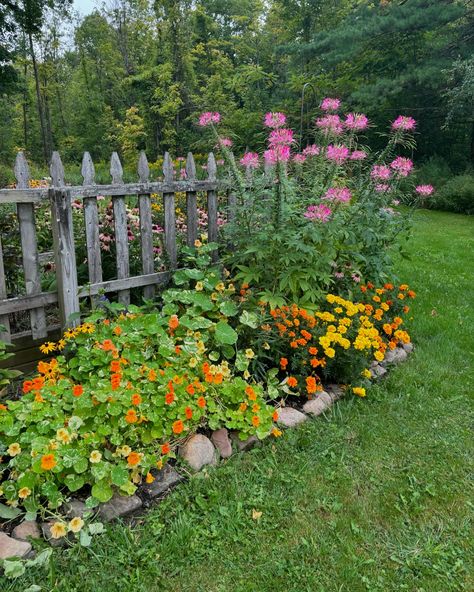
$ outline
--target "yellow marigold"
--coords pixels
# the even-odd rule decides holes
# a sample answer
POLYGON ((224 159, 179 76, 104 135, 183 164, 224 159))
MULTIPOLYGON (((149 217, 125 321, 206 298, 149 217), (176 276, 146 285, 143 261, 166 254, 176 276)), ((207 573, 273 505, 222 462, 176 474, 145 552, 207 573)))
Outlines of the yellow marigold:
POLYGON ((334 358, 336 352, 335 351, 333 348, 329 348, 325 349, 325 355, 330 358, 334 358))
POLYGON ((382 361, 384 358, 385 357, 383 353, 379 351, 376 351, 374 354, 374 358, 378 361, 382 361))
POLYGON ((361 387, 355 387, 352 389, 354 394, 361 397, 365 397, 366 396, 366 392, 365 388, 361 387))
POLYGON ((368 379, 370 379, 372 377, 371 373, 369 369, 364 369, 362 372, 362 376, 363 376, 368 379))

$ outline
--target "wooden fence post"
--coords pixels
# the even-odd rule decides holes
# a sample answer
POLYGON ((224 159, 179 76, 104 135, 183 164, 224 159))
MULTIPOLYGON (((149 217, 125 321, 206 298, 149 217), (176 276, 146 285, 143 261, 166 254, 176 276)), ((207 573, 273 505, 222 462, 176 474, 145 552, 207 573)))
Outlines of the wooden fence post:
MULTIPOLYGON (((198 222, 197 199, 197 193, 194 191, 188 191, 186 194, 187 222, 187 245, 193 248, 198 236, 198 222)), ((186 180, 192 182, 196 180, 196 169, 193 154, 189 151, 186 161, 186 180)))
MULTIPOLYGON (((21 242, 25 283, 25 291, 28 296, 41 293, 41 278, 39 266, 35 219, 34 208, 33 203, 17 203, 17 213, 19 224, 21 242)), ((46 318, 44 308, 36 308, 30 310, 30 321, 33 339, 45 338, 47 335, 46 318)), ((29 169, 24 153, 18 152, 15 163, 15 173, 18 189, 29 189, 29 169)))
POLYGON ((78 284, 75 252, 71 197, 70 193, 65 187, 61 187, 64 183, 64 172, 60 157, 58 152, 53 152, 50 171, 53 181, 53 186, 49 192, 51 204, 51 219, 54 245, 59 307, 61 324, 63 329, 69 326, 77 326, 80 322, 79 318, 71 319, 71 316, 80 312, 78 292, 78 284))
MULTIPOLYGON (((176 226, 175 215, 175 196, 174 192, 163 192, 164 216, 165 245, 171 269, 175 268, 177 264, 176 226)), ((168 152, 166 152, 164 158, 163 165, 164 183, 172 183, 174 174, 172 161, 168 152)))
MULTIPOLYGON (((3 255, 1 237, 0 235, 0 300, 7 298, 6 281, 3 259, 3 255)), ((0 340, 2 340, 9 343, 11 341, 10 328, 9 318, 8 314, 4 315, 0 315, 0 325, 4 325, 5 329, 4 331, 0 330, 0 340)))
MULTIPOLYGON (((128 278, 130 274, 128 234, 128 225, 125 195, 116 195, 112 197, 114 217, 114 223, 117 275, 118 279, 128 278)), ((122 185, 123 181, 122 177, 123 171, 121 163, 117 152, 113 152, 111 159, 111 164, 110 171, 112 178, 113 185, 122 185)), ((130 304, 130 289, 118 291, 118 301, 125 305, 130 304)))
MULTIPOLYGON (((142 274, 148 274, 154 273, 154 250, 153 239, 152 218, 151 197, 148 192, 147 194, 138 194, 138 201, 140 225, 141 256, 142 262, 142 274)), ((144 151, 141 151, 138 163, 138 174, 140 183, 148 183, 150 172, 146 155, 144 151)), ((143 287, 143 297, 146 299, 152 299, 155 294, 155 287, 151 285, 143 287)))
MULTIPOLYGON (((218 198, 216 190, 207 190, 207 203, 208 225, 208 242, 217 242, 218 238, 218 198)), ((216 181, 217 167, 214 154, 210 153, 208 157, 207 168, 209 181, 216 181)), ((214 250, 211 255, 214 262, 218 261, 218 251, 214 250)))

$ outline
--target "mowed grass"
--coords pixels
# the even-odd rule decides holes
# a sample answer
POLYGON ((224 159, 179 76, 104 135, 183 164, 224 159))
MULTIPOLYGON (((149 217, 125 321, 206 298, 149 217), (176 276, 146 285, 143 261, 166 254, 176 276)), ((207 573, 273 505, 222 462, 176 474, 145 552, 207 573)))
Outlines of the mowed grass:
POLYGON ((417 346, 409 361, 391 371, 388 377, 372 389, 365 400, 349 398, 338 403, 330 413, 261 446, 183 484, 133 526, 118 524, 109 527, 107 534, 96 538, 91 548, 55 552, 51 568, 35 571, 2 589, 20 591, 35 583, 43 590, 62 592, 319 592, 396 591, 441 592, 474 589, 473 470, 474 318, 474 218, 419 210, 411 248, 411 261, 400 261, 399 280, 408 282, 418 294, 413 310, 412 333, 417 346))

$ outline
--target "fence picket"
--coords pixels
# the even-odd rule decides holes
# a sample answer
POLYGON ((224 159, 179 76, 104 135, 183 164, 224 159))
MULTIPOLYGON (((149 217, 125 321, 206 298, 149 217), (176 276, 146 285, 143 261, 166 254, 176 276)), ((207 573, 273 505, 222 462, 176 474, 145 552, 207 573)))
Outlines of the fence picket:
MULTIPOLYGON (((33 204, 29 203, 17 203, 17 215, 19 224, 22 253, 26 296, 34 295, 41 292, 41 281, 38 254, 35 219, 34 208, 33 204)), ((38 308, 30 311, 30 320, 32 335, 33 339, 41 339, 47 337, 46 318, 44 308, 38 308)), ((14 168, 18 189, 26 189, 29 187, 29 168, 23 152, 18 152, 14 168)))
MULTIPOLYGON (((130 273, 129 256, 127 218, 125 195, 117 195, 112 197, 114 217, 115 244, 116 248, 116 258, 117 278, 120 279, 128 278, 130 273)), ((112 184, 117 185, 123 185, 123 169, 117 152, 113 152, 111 159, 110 173, 112 177, 112 184)), ((118 301, 125 305, 130 303, 130 290, 122 290, 118 292, 118 301)))
MULTIPOLYGON (((186 196, 187 222, 187 245, 192 247, 197 239, 198 235, 198 222, 197 199, 197 192, 193 191, 187 191, 186 196)), ((186 161, 186 179, 189 181, 196 181, 196 168, 193 154, 189 151, 186 161)))
MULTIPOLYGON (((154 273, 154 258, 152 220, 151 195, 148 193, 138 195, 138 200, 140 224, 141 257, 142 261, 142 272, 144 275, 154 273)), ((141 150, 138 165, 138 174, 140 183, 148 183, 150 174, 148 162, 145 152, 141 150)), ((155 288, 152 284, 144 287, 143 292, 144 299, 153 299, 155 292, 155 288)))
MULTIPOLYGON (((216 242, 218 238, 218 195, 216 190, 207 190, 207 203, 208 225, 208 242, 216 242)), ((217 167, 214 154, 210 153, 208 157, 207 168, 209 181, 216 181, 217 167)), ((218 257, 218 253, 216 249, 212 254, 213 261, 216 261, 218 257)))
POLYGON ((81 322, 79 318, 70 319, 71 315, 77 315, 80 310, 79 306, 78 287, 71 199, 71 194, 64 186, 64 169, 58 152, 53 152, 51 161, 50 170, 53 186, 50 191, 51 209, 51 218, 56 266, 60 318, 62 327, 75 326, 81 322))
MULTIPOLYGON (((3 259, 3 252, 2 248, 1 235, 0 237, 0 301, 7 298, 6 281, 3 259)), ((2 340, 9 343, 11 340, 10 327, 9 318, 8 314, 4 315, 0 315, 0 325, 3 325, 5 329, 0 331, 0 340, 2 340)))
MULTIPOLYGON (((103 277, 99 233, 99 220, 97 196, 84 198, 84 215, 86 239, 89 283, 93 284, 102 282, 103 277)), ((95 172, 93 162, 89 152, 85 152, 83 158, 81 172, 84 186, 93 185, 95 181, 95 172)))
MULTIPOLYGON (((167 192, 163 194, 164 216, 165 246, 171 269, 176 268, 177 262, 176 228, 175 213, 175 192, 167 192)), ((167 151, 164 158, 163 169, 164 179, 165 183, 172 183, 174 175, 172 159, 167 151)))

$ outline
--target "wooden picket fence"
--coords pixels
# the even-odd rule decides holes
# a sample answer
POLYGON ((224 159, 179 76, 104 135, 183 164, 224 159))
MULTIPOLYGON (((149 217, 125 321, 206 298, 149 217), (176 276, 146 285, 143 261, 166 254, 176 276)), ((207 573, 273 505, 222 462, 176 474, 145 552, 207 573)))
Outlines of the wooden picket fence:
MULTIPOLYGON (((110 169, 112 183, 104 185, 96 184, 94 166, 89 152, 84 153, 81 172, 84 184, 77 186, 66 186, 64 169, 58 152, 53 152, 50 169, 52 182, 50 188, 29 188, 29 169, 24 153, 18 152, 15 165, 16 189, 0 189, 0 204, 16 204, 26 295, 8 296, 7 292, 0 231, 0 322, 5 328, 0 338, 21 347, 30 348, 47 339, 52 331, 76 325, 79 321, 80 299, 113 292, 117 293, 118 301, 126 305, 130 303, 130 289, 143 287, 143 296, 148 299, 153 297, 156 287, 167 283, 172 269, 176 267, 178 259, 176 235, 175 192, 186 192, 186 243, 192 247, 198 236, 197 192, 205 192, 207 196, 208 240, 214 242, 218 239, 218 189, 224 185, 217 179, 217 169, 214 155, 209 153, 206 180, 198 180, 193 155, 189 153, 186 162, 186 180, 175 180, 172 160, 167 152, 164 157, 162 181, 151 181, 146 153, 141 152, 138 164, 138 182, 124 184, 122 166, 117 152, 112 154, 110 169), (57 291, 42 292, 34 205, 49 200, 50 207, 57 285, 57 291), (98 196, 107 196, 112 198, 116 252, 116 279, 103 281, 99 228, 98 196), (89 284, 78 286, 72 210, 72 199, 82 199, 85 227, 89 284), (137 196, 141 247, 141 275, 131 276, 127 227, 126 199, 130 196, 137 196), (152 221, 152 194, 161 194, 164 220, 164 243, 168 264, 167 270, 155 272, 152 221), (11 332, 9 314, 23 312, 29 313, 30 330, 16 335, 11 332), (45 307, 57 303, 59 310, 60 327, 48 325, 45 307)), ((15 360, 16 365, 29 360, 15 360)), ((229 204, 234 202, 231 194, 229 204)))

